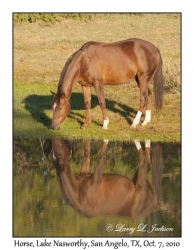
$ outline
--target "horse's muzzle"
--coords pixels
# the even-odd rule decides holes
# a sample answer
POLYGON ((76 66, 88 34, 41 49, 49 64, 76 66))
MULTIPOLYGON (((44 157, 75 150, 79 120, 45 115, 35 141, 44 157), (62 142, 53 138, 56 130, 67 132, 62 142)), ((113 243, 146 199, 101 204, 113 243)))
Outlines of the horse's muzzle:
POLYGON ((51 129, 55 130, 59 130, 60 128, 60 124, 55 124, 57 125, 51 125, 51 129))

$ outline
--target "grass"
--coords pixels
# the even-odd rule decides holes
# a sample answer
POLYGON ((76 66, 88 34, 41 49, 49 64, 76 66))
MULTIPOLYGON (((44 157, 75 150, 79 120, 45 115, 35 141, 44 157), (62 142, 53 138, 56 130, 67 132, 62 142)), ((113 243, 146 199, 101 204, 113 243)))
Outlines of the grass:
POLYGON ((141 139, 149 138, 154 141, 180 141, 180 118, 181 114, 180 99, 180 15, 158 14, 145 14, 140 16, 132 15, 113 15, 106 18, 101 17, 87 22, 79 20, 65 20, 48 26, 40 22, 20 25, 15 25, 14 30, 14 136, 20 136, 45 137, 60 136, 100 138, 107 138, 111 140, 130 140, 138 137, 141 139), (78 49, 86 42, 92 40, 107 42, 122 40, 132 37, 138 37, 149 41, 159 47, 163 58, 165 83, 164 107, 159 114, 153 108, 152 121, 147 127, 138 126, 135 130, 129 129, 129 124, 136 114, 139 104, 139 90, 136 83, 132 80, 131 84, 127 84, 120 86, 109 86, 105 87, 105 94, 110 122, 108 131, 102 131, 102 116, 94 90, 92 93, 92 123, 88 129, 83 131, 79 128, 84 121, 85 113, 82 91, 79 85, 75 86, 71 99, 71 105, 72 109, 69 115, 62 125, 60 131, 53 131, 49 129, 51 121, 52 113, 50 105, 51 101, 50 89, 56 91, 61 71, 68 57, 78 49))

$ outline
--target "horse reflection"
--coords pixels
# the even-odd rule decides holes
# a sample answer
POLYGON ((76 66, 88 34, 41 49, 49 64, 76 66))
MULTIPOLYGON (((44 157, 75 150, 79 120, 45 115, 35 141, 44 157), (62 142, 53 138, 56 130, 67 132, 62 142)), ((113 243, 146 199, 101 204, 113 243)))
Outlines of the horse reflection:
POLYGON ((87 216, 112 215, 123 216, 132 218, 140 218, 148 216, 153 211, 157 204, 157 195, 154 189, 146 177, 147 173, 148 165, 150 162, 150 147, 146 147, 145 154, 142 149, 140 142, 135 141, 135 144, 138 150, 139 160, 138 168, 133 179, 133 180, 119 174, 103 174, 103 167, 108 141, 104 140, 99 158, 94 173, 90 173, 90 140, 86 140, 84 159, 80 174, 77 177, 73 174, 68 162, 69 157, 71 152, 65 143, 63 139, 52 139, 52 149, 51 156, 53 164, 57 172, 58 180, 60 188, 65 200, 68 200, 71 206, 73 207, 81 213, 87 216))

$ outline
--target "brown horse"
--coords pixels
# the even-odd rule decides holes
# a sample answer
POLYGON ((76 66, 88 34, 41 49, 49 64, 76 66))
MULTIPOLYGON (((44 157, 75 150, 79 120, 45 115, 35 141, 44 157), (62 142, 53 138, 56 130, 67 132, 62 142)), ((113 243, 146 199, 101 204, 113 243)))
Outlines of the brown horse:
POLYGON ((91 122, 90 105, 91 107, 91 87, 94 87, 98 98, 100 107, 102 111, 104 123, 103 124, 103 129, 107 129, 109 121, 107 113, 104 92, 104 85, 119 85, 126 82, 131 79, 135 78, 140 90, 140 106, 132 125, 133 128, 139 123, 144 107, 146 108, 145 121, 141 124, 144 125, 151 121, 151 92, 147 85, 153 75, 154 77, 155 107, 158 111, 162 106, 163 94, 163 88, 162 59, 159 49, 149 42, 139 39, 130 39, 122 41, 111 43, 89 42, 85 44, 69 58, 62 72, 58 85, 57 95, 51 91, 54 97, 52 104, 53 114, 51 129, 59 129, 61 124, 69 113, 70 109, 70 105, 69 103, 73 87, 76 82, 81 84, 83 92, 86 111, 86 120, 82 127, 82 128, 86 128, 91 122))
POLYGON ((87 216, 110 215, 126 216, 132 218, 146 217, 153 211, 157 203, 157 195, 154 189, 150 183, 146 178, 147 170, 147 165, 150 161, 150 151, 149 144, 146 150, 146 157, 139 142, 135 142, 137 148, 139 153, 139 165, 133 181, 124 176, 117 174, 103 174, 102 172, 106 149, 108 142, 104 140, 98 163, 93 174, 90 171, 90 140, 86 141, 84 161, 79 177, 74 176, 68 163, 68 159, 70 155, 70 151, 65 144, 63 139, 52 139, 52 148, 51 157, 53 164, 56 169, 60 188, 65 200, 69 201, 70 205, 81 213, 87 216))

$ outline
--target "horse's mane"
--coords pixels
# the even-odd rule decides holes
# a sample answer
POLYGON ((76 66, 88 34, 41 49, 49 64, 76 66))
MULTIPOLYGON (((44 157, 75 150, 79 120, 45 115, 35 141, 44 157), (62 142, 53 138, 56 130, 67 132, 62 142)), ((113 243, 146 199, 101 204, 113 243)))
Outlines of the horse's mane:
POLYGON ((81 48, 74 53, 68 58, 62 71, 61 74, 58 84, 58 89, 57 94, 60 95, 61 93, 61 88, 63 80, 68 69, 71 64, 80 54, 87 46, 94 42, 88 42, 84 44, 84 46, 83 44, 81 48))
POLYGON ((61 93, 60 92, 62 83, 64 78, 69 66, 74 59, 75 59, 76 55, 80 54, 80 50, 79 50, 74 53, 68 58, 62 71, 61 74, 58 84, 58 89, 57 93, 60 95, 61 93))

